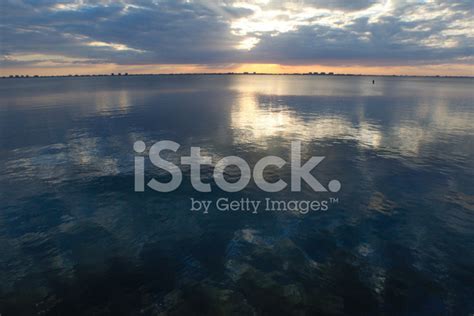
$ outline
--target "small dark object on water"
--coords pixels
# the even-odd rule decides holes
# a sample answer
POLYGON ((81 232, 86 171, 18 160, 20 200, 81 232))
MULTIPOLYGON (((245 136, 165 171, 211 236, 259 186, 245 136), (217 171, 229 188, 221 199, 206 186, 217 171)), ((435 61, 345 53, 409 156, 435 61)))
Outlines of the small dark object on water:
POLYGON ((375 84, 375 80, 372 80, 372 83, 375 84))

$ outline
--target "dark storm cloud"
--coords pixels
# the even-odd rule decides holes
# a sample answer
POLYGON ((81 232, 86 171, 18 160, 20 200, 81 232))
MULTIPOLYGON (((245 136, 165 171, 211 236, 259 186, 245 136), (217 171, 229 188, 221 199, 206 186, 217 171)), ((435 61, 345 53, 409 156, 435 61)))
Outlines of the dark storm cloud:
POLYGON ((336 64, 395 65, 472 62, 473 42, 472 18, 473 6, 471 1, 452 1, 448 3, 421 1, 414 2, 365 0, 355 1, 328 1, 316 0, 294 1, 221 1, 202 0, 198 1, 57 1, 45 0, 35 1, 7 0, 1 2, 0 47, 2 67, 25 65, 49 65, 106 63, 129 64, 155 64, 178 63, 209 64, 250 62, 292 64, 336 64))

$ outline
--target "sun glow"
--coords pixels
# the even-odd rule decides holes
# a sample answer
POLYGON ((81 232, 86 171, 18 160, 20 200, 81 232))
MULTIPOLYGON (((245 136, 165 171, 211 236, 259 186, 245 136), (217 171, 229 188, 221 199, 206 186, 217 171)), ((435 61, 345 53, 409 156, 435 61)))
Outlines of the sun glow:
POLYGON ((250 38, 246 38, 239 43, 236 47, 237 49, 244 50, 250 50, 257 45, 260 41, 261 40, 255 37, 248 37, 250 38))

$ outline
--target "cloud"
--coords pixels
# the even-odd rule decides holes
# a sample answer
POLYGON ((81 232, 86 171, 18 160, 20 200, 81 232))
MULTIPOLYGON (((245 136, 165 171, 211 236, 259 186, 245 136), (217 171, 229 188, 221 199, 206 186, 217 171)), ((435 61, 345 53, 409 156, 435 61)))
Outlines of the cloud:
POLYGON ((6 0, 1 3, 2 17, 0 24, 0 60, 2 67, 65 65, 79 63, 85 64, 110 63, 123 65, 170 64, 199 64, 254 63, 350 65, 410 65, 460 63, 472 63, 474 30, 472 2, 461 0, 446 2, 432 0, 414 1, 382 0, 338 1, 309 0, 291 1, 261 0, 187 0, 122 1, 90 0, 66 1, 38 0, 6 0), (38 59, 23 56, 43 56, 38 59))

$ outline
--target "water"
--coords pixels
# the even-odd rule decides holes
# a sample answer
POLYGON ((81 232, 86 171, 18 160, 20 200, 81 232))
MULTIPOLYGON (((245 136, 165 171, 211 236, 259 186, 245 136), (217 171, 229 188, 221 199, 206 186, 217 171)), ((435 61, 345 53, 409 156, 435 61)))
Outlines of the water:
MULTIPOLYGON (((1 315, 26 314, 204 314, 256 314, 395 315, 467 315, 474 312, 474 89, 473 79, 383 78, 353 77, 263 76, 174 76, 128 77, 19 79, 0 82, 0 311, 1 315), (264 193, 252 183, 240 193, 225 193, 212 182, 212 166, 202 168, 203 181, 212 183, 212 193, 198 193, 192 189, 186 167, 182 186, 172 193, 159 193, 149 189, 142 193, 134 192, 133 143, 142 139, 148 147, 158 140, 172 140, 182 145, 176 154, 166 158, 172 160, 188 154, 191 146, 200 146, 202 153, 213 158, 214 164, 224 156, 237 155, 253 166, 260 158, 273 154, 289 160, 291 141, 302 141, 304 162, 311 156, 326 156, 315 173, 323 185, 336 178, 343 184, 340 192, 314 192, 305 185, 301 192, 264 193), (190 198, 215 201, 221 197, 232 199, 316 200, 339 199, 323 212, 223 212, 212 206, 208 214, 190 211, 190 198)), ((266 172, 267 178, 289 180, 289 167, 269 167, 266 172)), ((167 174, 147 164, 146 178, 167 178, 167 174)), ((230 168, 227 175, 235 180, 240 175, 230 168)))

